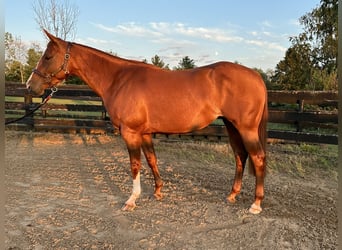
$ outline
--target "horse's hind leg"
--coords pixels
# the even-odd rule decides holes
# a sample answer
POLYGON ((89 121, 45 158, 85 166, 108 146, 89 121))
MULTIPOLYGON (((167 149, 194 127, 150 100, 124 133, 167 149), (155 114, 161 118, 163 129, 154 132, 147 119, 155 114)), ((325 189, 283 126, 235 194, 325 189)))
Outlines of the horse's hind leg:
POLYGON ((224 119, 225 125, 226 125, 229 136, 230 144, 234 152, 236 164, 235 176, 234 181, 231 192, 230 193, 227 198, 228 202, 235 203, 236 199, 236 196, 240 193, 242 185, 242 179, 245 166, 248 155, 248 154, 243 144, 242 139, 239 133, 235 127, 228 121, 224 119))
POLYGON ((254 171, 256 180, 255 193, 255 200, 248 212, 255 214, 262 212, 261 203, 264 197, 264 181, 266 166, 266 154, 263 148, 259 139, 258 130, 256 129, 254 130, 247 130, 243 132, 240 131, 242 137, 244 142, 245 147, 248 152, 251 162, 252 166, 254 167, 254 171))
POLYGON ((157 200, 160 200, 162 197, 161 189, 163 185, 163 183, 160 176, 157 164, 157 160, 154 149, 152 139, 150 134, 145 134, 147 135, 143 135, 143 139, 142 146, 143 151, 148 164, 152 171, 154 176, 155 184, 155 188, 154 195, 157 200))

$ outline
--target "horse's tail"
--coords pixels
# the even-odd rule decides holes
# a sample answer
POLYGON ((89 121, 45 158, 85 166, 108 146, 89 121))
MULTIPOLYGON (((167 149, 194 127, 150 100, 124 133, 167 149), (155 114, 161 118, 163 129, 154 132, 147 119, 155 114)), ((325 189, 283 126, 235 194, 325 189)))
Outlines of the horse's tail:
MULTIPOLYGON (((260 143, 265 155, 265 166, 266 164, 266 153, 267 135, 267 131, 268 113, 268 108, 267 93, 266 91, 265 100, 261 121, 260 121, 258 130, 259 140, 260 143)), ((249 159, 249 172, 255 176, 255 170, 254 165, 251 159, 249 159)))
POLYGON ((259 133, 259 139, 262 146, 262 148, 266 155, 267 134, 267 130, 268 114, 268 104, 267 97, 267 93, 266 91, 265 102, 262 117, 261 121, 260 121, 258 133, 259 133))

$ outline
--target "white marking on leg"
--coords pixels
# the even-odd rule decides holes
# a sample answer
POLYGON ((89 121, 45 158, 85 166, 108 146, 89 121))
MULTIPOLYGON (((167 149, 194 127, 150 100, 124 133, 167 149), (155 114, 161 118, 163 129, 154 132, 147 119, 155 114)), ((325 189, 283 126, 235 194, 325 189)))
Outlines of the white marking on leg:
POLYGON ((125 210, 133 210, 136 206, 135 202, 137 198, 139 198, 141 192, 140 177, 140 173, 138 173, 136 177, 133 181, 133 186, 132 193, 128 200, 124 203, 126 204, 125 210))
POLYGON ((140 172, 136 175, 136 179, 134 180, 133 181, 133 186, 132 195, 134 195, 138 198, 140 195, 141 191, 140 176, 140 172))
POLYGON ((255 214, 259 214, 262 210, 261 206, 257 205, 254 203, 253 203, 250 208, 249 211, 250 213, 255 214))

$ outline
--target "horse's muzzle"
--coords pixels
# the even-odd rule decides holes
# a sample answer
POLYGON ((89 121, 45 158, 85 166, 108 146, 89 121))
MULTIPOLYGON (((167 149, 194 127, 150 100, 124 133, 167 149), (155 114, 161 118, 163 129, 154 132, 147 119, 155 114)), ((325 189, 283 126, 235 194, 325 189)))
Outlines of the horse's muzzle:
POLYGON ((30 85, 26 85, 26 87, 29 94, 30 92, 31 94, 32 90, 30 85))

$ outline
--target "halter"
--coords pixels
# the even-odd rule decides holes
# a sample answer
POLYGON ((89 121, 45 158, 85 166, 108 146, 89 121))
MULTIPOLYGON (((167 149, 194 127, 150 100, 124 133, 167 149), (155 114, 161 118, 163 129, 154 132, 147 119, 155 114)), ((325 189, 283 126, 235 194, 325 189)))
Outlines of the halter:
POLYGON ((72 43, 70 42, 68 42, 68 44, 66 52, 64 57, 64 61, 62 65, 55 71, 52 73, 48 74, 44 74, 37 69, 36 68, 31 71, 46 80, 45 83, 47 83, 51 86, 52 86, 51 82, 53 77, 55 77, 59 72, 64 71, 65 76, 67 77, 69 74, 69 72, 67 68, 68 62, 70 58, 70 50, 72 43))

